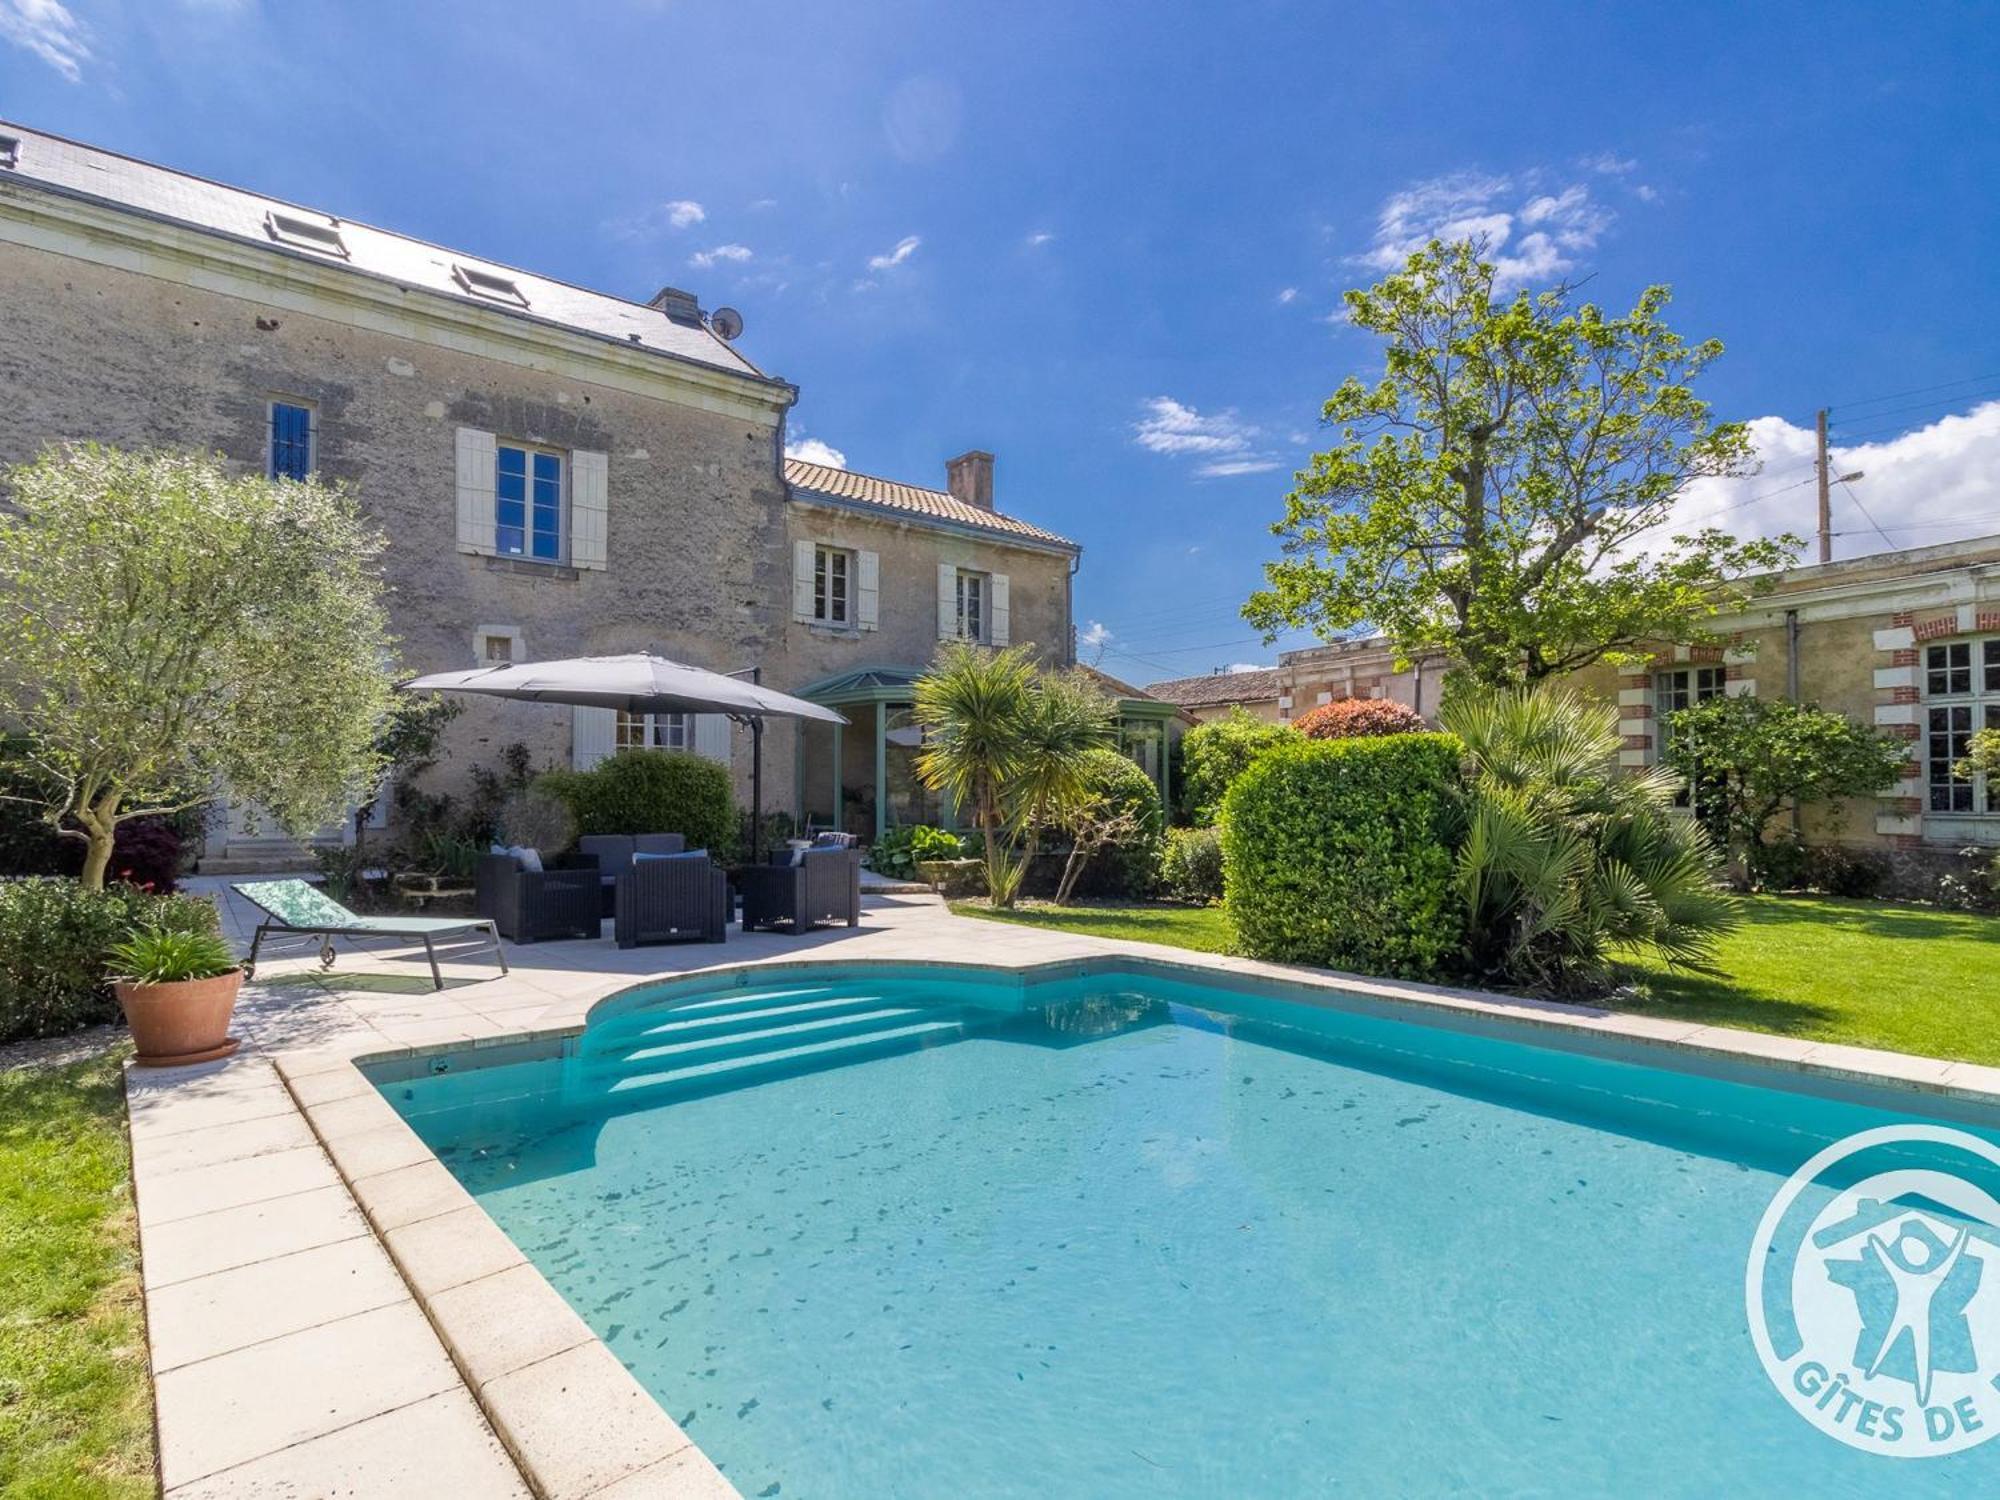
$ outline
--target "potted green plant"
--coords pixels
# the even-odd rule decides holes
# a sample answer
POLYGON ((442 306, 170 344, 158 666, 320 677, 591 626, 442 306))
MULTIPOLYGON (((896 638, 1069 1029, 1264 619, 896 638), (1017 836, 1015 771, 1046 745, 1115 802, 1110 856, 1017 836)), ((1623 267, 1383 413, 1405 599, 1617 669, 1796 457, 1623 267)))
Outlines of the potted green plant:
POLYGON ((156 926, 142 929, 110 951, 113 987, 134 1036, 138 1064, 150 1066, 173 1066, 209 1061, 231 1055, 240 1043, 227 1033, 244 973, 225 940, 211 933, 179 932, 156 926))

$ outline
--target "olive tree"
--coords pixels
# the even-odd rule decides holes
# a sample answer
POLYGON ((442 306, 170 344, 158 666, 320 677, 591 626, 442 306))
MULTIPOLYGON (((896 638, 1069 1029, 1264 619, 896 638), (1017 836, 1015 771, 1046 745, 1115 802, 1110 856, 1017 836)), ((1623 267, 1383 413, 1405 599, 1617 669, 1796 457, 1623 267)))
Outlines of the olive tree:
POLYGON ((221 793, 254 804, 295 835, 325 825, 374 794, 382 761, 376 741, 392 703, 391 651, 376 563, 384 543, 346 492, 316 480, 300 482, 233 473, 215 456, 176 452, 135 453, 89 444, 53 448, 9 472, 0 517, 0 713, 26 740, 25 757, 49 779, 45 815, 62 835, 87 841, 83 885, 101 888, 119 823, 203 804, 221 793))

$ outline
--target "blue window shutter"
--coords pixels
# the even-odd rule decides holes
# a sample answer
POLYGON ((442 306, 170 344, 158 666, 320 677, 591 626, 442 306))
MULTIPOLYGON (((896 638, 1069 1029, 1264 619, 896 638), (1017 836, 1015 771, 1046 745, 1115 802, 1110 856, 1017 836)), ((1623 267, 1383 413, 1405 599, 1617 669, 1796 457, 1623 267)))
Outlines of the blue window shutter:
POLYGON ((311 411, 308 407, 273 401, 270 408, 269 474, 274 477, 304 481, 313 471, 311 411))

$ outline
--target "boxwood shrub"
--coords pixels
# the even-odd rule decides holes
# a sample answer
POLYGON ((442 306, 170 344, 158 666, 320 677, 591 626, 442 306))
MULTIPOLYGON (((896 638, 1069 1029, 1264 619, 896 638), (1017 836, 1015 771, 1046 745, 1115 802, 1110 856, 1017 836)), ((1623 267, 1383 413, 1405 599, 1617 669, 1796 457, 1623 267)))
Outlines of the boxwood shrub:
POLYGON ((631 750, 612 755, 590 771, 549 771, 535 781, 534 788, 569 806, 580 834, 682 833, 689 849, 704 848, 722 858, 732 853, 739 823, 733 809, 730 771, 715 761, 684 751, 631 750))
POLYGON ((1223 862, 1219 835, 1215 828, 1169 828, 1161 851, 1159 885, 1161 892, 1172 899, 1202 905, 1212 904, 1223 897, 1223 862))
POLYGON ((1462 953, 1463 906, 1453 885, 1454 852, 1463 817, 1460 744, 1449 735, 1408 735, 1280 744, 1259 755, 1232 785, 1224 803, 1222 825, 1227 909, 1242 950, 1253 957, 1410 978, 1435 978, 1451 973, 1462 953))
POLYGON ((58 1035, 118 1018, 120 1012, 106 976, 110 950, 143 927, 212 934, 219 930, 214 904, 198 897, 156 895, 129 885, 113 884, 98 892, 85 891, 76 880, 58 877, 0 880, 0 1042, 58 1035))

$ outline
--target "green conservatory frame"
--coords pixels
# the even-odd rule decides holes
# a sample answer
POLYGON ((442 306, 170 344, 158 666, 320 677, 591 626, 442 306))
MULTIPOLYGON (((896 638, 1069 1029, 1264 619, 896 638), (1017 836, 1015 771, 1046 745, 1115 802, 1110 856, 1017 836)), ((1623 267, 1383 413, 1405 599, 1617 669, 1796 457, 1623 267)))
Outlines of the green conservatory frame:
MULTIPOLYGON (((851 726, 829 725, 832 741, 830 773, 834 827, 843 829, 847 794, 844 776, 846 754, 857 747, 863 755, 873 753, 874 837, 879 840, 889 827, 889 725, 892 712, 913 708, 914 685, 927 669, 903 667, 870 667, 835 675, 803 689, 797 695, 815 703, 845 711, 865 707, 872 708, 872 746, 849 746, 848 739, 860 739, 851 726)), ((1152 698, 1117 697, 1117 747, 1153 778, 1164 808, 1171 805, 1170 726, 1179 711, 1176 705, 1152 698)), ((807 759, 802 742, 795 766, 795 804, 803 815, 808 807, 807 759)), ((967 832, 954 807, 943 803, 942 824, 956 832, 967 832)))

